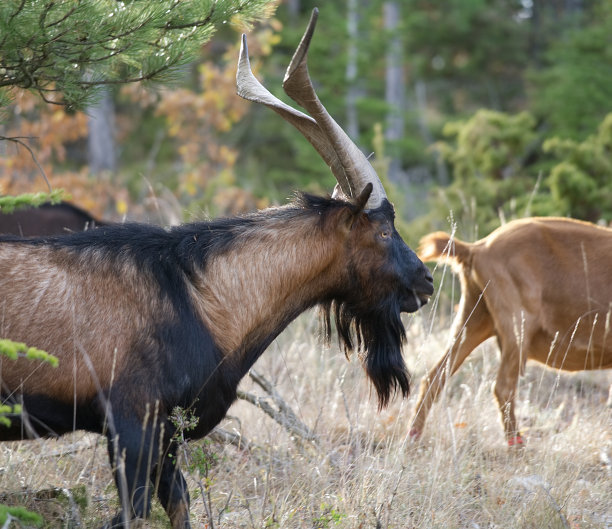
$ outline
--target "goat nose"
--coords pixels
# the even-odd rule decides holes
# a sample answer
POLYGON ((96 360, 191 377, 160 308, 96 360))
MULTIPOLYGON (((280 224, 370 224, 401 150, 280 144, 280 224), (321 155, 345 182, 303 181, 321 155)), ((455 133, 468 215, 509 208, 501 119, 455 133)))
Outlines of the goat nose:
POLYGON ((426 294, 431 295, 434 291, 433 281, 433 277, 430 271, 427 266, 423 265, 423 272, 422 285, 426 294))

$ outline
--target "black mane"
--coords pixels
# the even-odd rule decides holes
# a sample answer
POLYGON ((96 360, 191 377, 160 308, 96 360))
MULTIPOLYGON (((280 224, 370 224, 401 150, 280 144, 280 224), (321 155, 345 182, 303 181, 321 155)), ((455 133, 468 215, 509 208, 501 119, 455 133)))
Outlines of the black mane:
POLYGON ((112 223, 86 231, 43 237, 24 238, 13 235, 0 235, 0 242, 15 242, 36 246, 47 245, 57 249, 61 248, 78 253, 102 252, 108 259, 132 259, 137 266, 151 270, 158 268, 160 263, 170 263, 182 266, 189 270, 204 265, 207 256, 220 253, 228 249, 237 239, 260 226, 277 222, 288 221, 297 217, 318 215, 322 224, 329 213, 348 205, 344 201, 297 192, 292 202, 284 206, 264 209, 239 216, 192 222, 166 228, 154 225, 134 222, 112 223))

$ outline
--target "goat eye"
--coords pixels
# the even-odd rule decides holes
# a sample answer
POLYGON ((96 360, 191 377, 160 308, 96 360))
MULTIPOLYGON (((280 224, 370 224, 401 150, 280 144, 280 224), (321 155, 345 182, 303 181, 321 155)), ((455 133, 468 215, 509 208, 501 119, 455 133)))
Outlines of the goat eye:
POLYGON ((391 238, 391 231, 387 229, 383 229, 380 233, 380 237, 383 239, 387 239, 391 238))

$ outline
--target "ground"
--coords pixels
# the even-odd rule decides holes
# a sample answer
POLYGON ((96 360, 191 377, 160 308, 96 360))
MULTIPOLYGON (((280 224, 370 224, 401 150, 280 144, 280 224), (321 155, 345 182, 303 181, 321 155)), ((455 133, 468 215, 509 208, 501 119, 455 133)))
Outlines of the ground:
MULTIPOLYGON (((245 400, 238 400, 221 426, 231 433, 238 433, 251 444, 247 450, 223 442, 190 443, 188 457, 201 455, 199 469, 188 473, 194 527, 239 528, 471 528, 612 528, 612 410, 605 405, 612 372, 606 371, 569 375, 530 364, 518 390, 519 419, 528 444, 522 449, 507 449, 491 390, 498 362, 496 344, 490 341, 474 353, 448 385, 439 402, 433 408, 421 441, 414 444, 405 438, 420 376, 440 357, 449 334, 447 318, 425 311, 405 318, 409 341, 404 353, 413 374, 413 393, 407 401, 396 397, 388 409, 378 412, 375 398, 356 359, 348 362, 337 349, 322 346, 316 314, 304 314, 274 343, 254 367, 271 382, 282 399, 316 438, 307 442, 245 400)), ((117 508, 117 498, 102 438, 82 431, 58 439, 0 445, 0 501, 23 504, 44 515, 47 528, 96 527, 117 508)), ((154 529, 170 527, 166 515, 157 503, 147 527, 154 529)), ((274 403, 248 376, 240 388, 274 403)))

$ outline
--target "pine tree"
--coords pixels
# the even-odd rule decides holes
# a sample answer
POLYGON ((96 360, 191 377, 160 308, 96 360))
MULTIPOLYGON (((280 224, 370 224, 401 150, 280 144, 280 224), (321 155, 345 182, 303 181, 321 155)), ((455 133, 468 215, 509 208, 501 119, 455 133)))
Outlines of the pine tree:
MULTIPOLYGON (((216 29, 228 23, 244 26, 270 15, 275 5, 273 0, 119 0, 5 0, 0 5, 0 121, 17 88, 35 92, 46 102, 65 106, 68 111, 83 109, 97 97, 102 89, 111 85, 145 81, 165 83, 176 77, 183 67, 195 58, 201 46, 211 38, 216 29)), ((0 140, 9 140, 28 150, 45 178, 44 172, 24 138, 0 136, 0 140)), ((47 200, 55 201, 62 197, 48 195, 47 200)))

